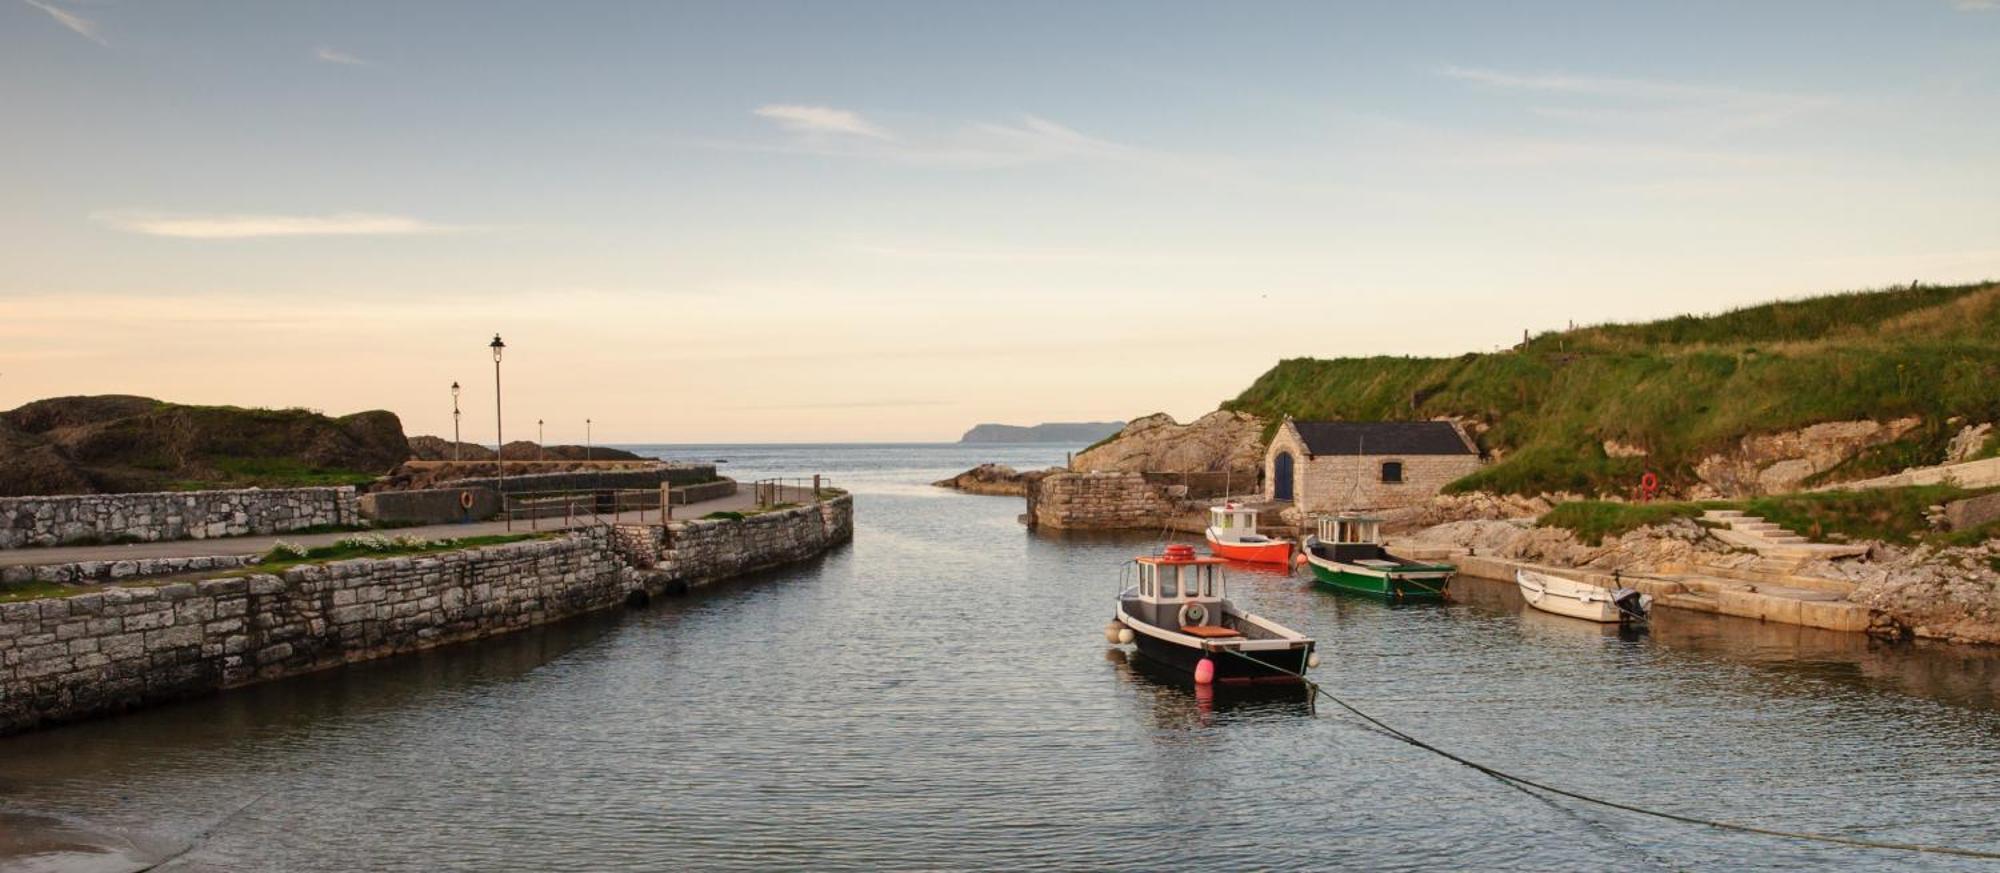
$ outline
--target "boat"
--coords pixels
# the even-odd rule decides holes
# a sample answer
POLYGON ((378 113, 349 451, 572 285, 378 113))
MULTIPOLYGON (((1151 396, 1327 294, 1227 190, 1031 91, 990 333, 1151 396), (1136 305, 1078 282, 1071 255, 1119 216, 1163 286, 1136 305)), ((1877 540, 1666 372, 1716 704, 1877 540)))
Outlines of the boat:
POLYGON ((1189 544, 1171 544, 1161 554, 1137 557, 1127 567, 1136 567, 1136 582, 1120 590, 1112 623, 1105 629, 1108 640, 1135 645, 1139 656, 1192 677, 1197 686, 1296 683, 1318 662, 1313 639, 1265 618, 1242 610, 1227 598, 1224 559, 1197 556, 1189 544))
POLYGON ((1380 520, 1356 515, 1338 515, 1318 518, 1316 533, 1306 539, 1304 554, 1317 583, 1336 590, 1371 595, 1394 601, 1441 600, 1458 568, 1449 563, 1426 563, 1403 559, 1388 552, 1380 543, 1380 520))
POLYGON ((1257 532, 1258 511, 1244 507, 1232 500, 1221 505, 1210 507, 1210 524, 1204 533, 1211 553, 1219 557, 1242 562, 1290 565, 1293 545, 1289 540, 1272 538, 1257 532))
POLYGON ((1608 589, 1587 583, 1523 568, 1516 571, 1517 585, 1529 606, 1548 613, 1603 623, 1629 624, 1645 621, 1653 598, 1631 588, 1608 589))

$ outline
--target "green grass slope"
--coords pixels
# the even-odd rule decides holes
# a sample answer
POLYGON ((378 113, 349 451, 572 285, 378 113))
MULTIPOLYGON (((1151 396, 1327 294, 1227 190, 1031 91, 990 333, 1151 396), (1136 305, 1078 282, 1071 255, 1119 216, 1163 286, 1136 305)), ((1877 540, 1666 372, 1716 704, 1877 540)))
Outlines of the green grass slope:
POLYGON ((1483 445, 1502 459, 1451 487, 1455 491, 1627 493, 1644 471, 1653 470, 1673 489, 1694 484, 1693 464, 1748 434, 1787 430, 1825 421, 1921 416, 1926 426, 1835 471, 1845 479, 1941 460, 1953 416, 1973 421, 2000 421, 2000 283, 1839 294, 1641 324, 1597 326, 1541 335, 1511 351, 1446 358, 1293 359, 1282 361, 1224 407, 1276 419, 1408 419, 1449 415, 1486 422, 1483 445), (1606 439, 1646 448, 1647 458, 1610 458, 1601 447, 1606 439))

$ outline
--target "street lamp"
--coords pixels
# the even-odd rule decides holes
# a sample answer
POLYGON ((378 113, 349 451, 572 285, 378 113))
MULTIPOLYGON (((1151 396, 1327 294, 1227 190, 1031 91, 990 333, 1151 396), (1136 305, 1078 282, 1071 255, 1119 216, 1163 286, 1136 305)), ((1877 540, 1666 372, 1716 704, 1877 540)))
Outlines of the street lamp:
POLYGON ((591 433, 592 419, 586 418, 586 464, 591 461, 592 440, 591 433))
MULTIPOLYGON (((504 434, 501 410, 501 375, 500 366, 505 345, 497 332, 489 346, 492 352, 495 369, 496 442, 496 461, 499 472, 497 489, 500 493, 503 507, 505 506, 504 434)), ((511 522, 511 513, 507 521, 511 522)))
POLYGON ((543 455, 545 444, 545 437, 544 422, 541 418, 537 420, 538 428, 537 451, 536 461, 540 463, 543 459, 543 455))
POLYGON ((460 462, 460 420, 461 414, 459 404, 459 398, 461 389, 458 382, 454 381, 450 388, 453 404, 454 434, 452 449, 452 461, 456 463, 460 462))

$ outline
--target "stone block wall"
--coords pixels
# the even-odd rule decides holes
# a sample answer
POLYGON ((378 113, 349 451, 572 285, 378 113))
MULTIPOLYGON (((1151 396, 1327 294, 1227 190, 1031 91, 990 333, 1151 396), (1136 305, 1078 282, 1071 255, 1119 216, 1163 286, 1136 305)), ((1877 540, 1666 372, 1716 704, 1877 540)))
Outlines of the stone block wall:
POLYGON ((233 569, 249 565, 258 559, 254 556, 224 556, 139 558, 104 561, 90 561, 58 564, 12 565, 0 568, 0 591, 30 583, 92 584, 148 577, 233 569))
POLYGON ((1262 493, 1265 500, 1274 499, 1276 485, 1271 460, 1281 451, 1290 453, 1294 460, 1293 501, 1298 512, 1303 515, 1348 511, 1395 509, 1421 504, 1440 493, 1446 484, 1477 471, 1483 465, 1478 455, 1310 455, 1290 428, 1283 428, 1273 440, 1266 461, 1266 475, 1262 493), (1403 465, 1402 482, 1396 483, 1381 482, 1382 464, 1394 461, 1403 465))
POLYGON ((355 488, 341 487, 236 490, 0 498, 0 548, 59 545, 79 541, 160 541, 278 533, 324 525, 355 525, 360 519, 355 488))
POLYGON ((359 496, 359 512, 364 517, 377 522, 440 524, 487 520, 495 517, 501 508, 497 492, 483 487, 446 488, 375 492, 359 496), (472 507, 465 508, 460 497, 465 494, 472 495, 472 507))
MULTIPOLYGON (((505 490, 510 493, 537 491, 565 491, 621 489, 657 489, 663 482, 677 487, 710 481, 716 477, 716 467, 711 464, 665 464, 645 468, 510 475, 505 478, 505 490)), ((501 483, 497 476, 454 480, 436 486, 445 489, 484 487, 498 491, 501 483)))
POLYGON ((253 575, 142 587, 122 587, 65 597, 0 604, 0 734, 511 631, 623 604, 634 591, 700 584, 817 555, 852 538, 852 498, 742 519, 593 528, 556 538, 420 556, 354 560, 293 568, 279 575, 253 575))
POLYGON ((723 519, 676 521, 666 526, 620 525, 616 544, 634 565, 645 565, 654 571, 647 581, 650 586, 677 584, 691 587, 808 558, 852 539, 852 497, 842 496, 826 502, 759 514, 740 520, 723 519))
POLYGON ((1105 530, 1159 527, 1178 512, 1178 501, 1169 493, 1170 487, 1152 483, 1143 473, 1065 472, 1048 475, 1028 487, 1028 516, 1029 526, 1054 529, 1105 530))

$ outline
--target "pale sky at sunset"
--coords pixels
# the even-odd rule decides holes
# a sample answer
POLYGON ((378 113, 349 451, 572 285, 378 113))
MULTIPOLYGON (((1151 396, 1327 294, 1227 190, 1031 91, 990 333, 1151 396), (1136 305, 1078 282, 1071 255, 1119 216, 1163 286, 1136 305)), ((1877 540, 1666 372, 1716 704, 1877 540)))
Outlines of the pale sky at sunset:
POLYGON ((2000 4, 1989 0, 1881 2, 1224 4, 175 2, 171 0, 0 0, 0 409, 57 394, 134 393, 187 402, 397 411, 410 433, 450 433, 450 382, 465 383, 466 439, 492 441, 491 334, 505 335, 507 435, 579 441, 588 416, 600 441, 951 440, 971 424, 1202 414, 1282 357, 1484 351, 1569 321, 1633 320, 1858 287, 2000 278, 2000 4))

